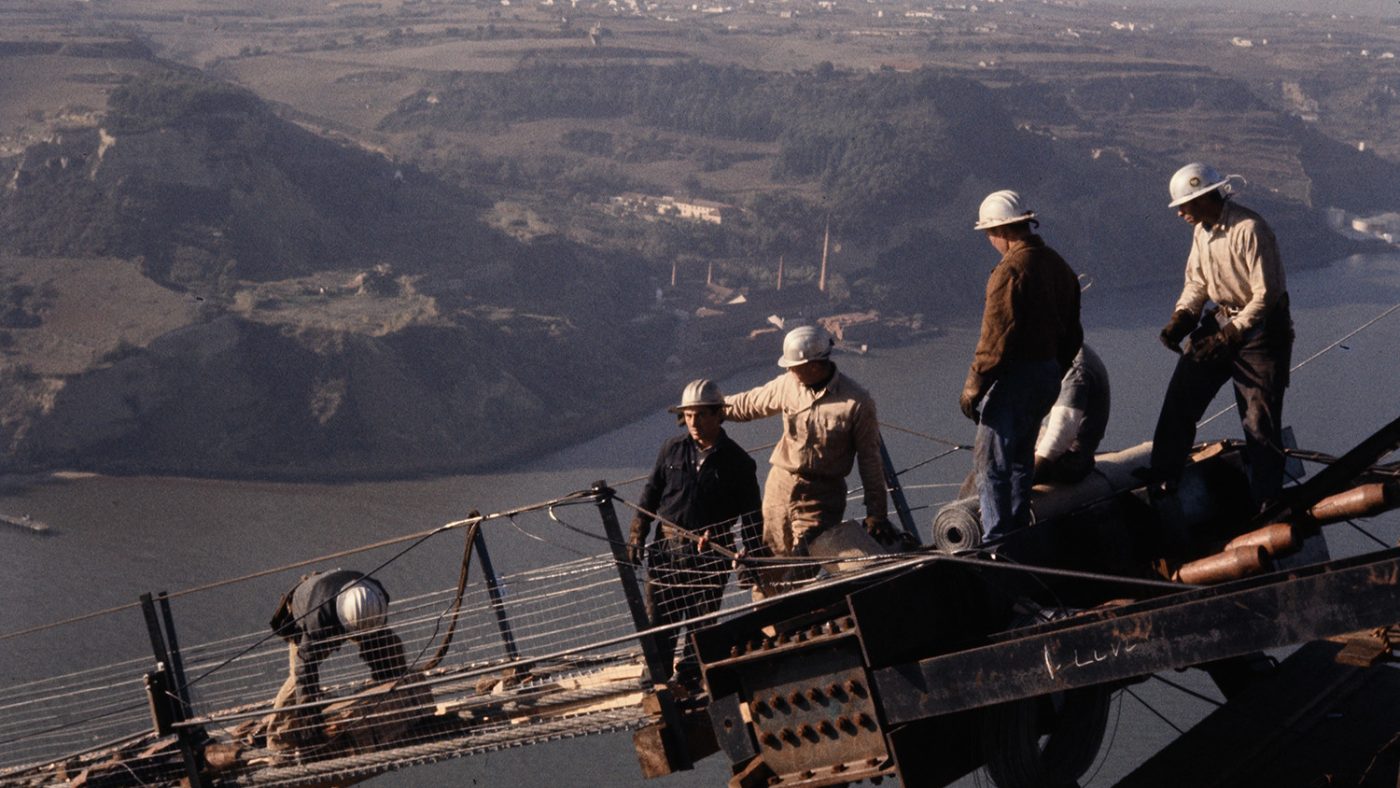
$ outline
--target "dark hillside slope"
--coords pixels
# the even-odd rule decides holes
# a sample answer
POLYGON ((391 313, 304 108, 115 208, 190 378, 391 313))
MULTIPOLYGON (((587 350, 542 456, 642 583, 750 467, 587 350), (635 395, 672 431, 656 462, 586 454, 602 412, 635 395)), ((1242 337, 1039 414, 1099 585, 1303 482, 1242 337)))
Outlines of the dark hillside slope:
POLYGON ((481 199, 378 154, 336 144, 282 120, 248 92, 173 68, 160 76, 131 79, 112 91, 108 111, 95 126, 67 126, 8 162, 8 188, 0 193, 0 287, 22 310, 0 328, 0 434, 9 471, 63 467, 110 472, 312 478, 396 476, 497 466, 538 447, 578 438, 653 405, 656 370, 673 350, 674 318, 645 312, 653 291, 631 256, 608 256, 557 238, 523 244, 478 222, 481 199), (151 283, 113 285, 104 324, 84 327, 85 353, 59 369, 24 353, 68 342, 91 300, 69 292, 66 277, 47 274, 52 258, 132 261, 159 286, 185 293, 180 318, 142 314, 151 283), (604 419, 588 418, 601 402, 624 403, 604 419))

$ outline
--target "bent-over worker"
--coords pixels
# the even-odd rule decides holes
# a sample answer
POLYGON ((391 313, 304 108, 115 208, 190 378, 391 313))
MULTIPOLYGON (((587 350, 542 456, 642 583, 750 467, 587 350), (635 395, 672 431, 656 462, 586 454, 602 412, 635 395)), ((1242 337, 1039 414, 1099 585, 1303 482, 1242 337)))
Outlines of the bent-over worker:
MULTIPOLYGON (((294 698, 297 705, 316 703, 321 699, 320 664, 349 639, 357 644, 361 660, 369 667, 374 682, 386 682, 403 676, 407 667, 401 640, 386 625, 390 598, 378 580, 353 570, 336 570, 325 574, 314 573, 305 577, 282 598, 270 622, 272 630, 289 643, 289 675, 273 701, 273 711, 278 712, 294 698)), ((325 741, 319 709, 311 708, 279 714, 274 719, 269 738, 294 747, 314 746, 325 741)))

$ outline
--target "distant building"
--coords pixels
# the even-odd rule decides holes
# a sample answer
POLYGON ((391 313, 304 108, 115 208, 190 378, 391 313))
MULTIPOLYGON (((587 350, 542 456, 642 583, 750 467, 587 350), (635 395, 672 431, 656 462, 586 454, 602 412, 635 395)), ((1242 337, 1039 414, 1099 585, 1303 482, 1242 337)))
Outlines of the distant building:
POLYGON ((722 224, 725 219, 731 217, 736 209, 728 204, 702 199, 692 199, 684 200, 669 196, 656 196, 630 192, 611 197, 609 204, 620 213, 644 216, 656 216, 717 224, 722 224))

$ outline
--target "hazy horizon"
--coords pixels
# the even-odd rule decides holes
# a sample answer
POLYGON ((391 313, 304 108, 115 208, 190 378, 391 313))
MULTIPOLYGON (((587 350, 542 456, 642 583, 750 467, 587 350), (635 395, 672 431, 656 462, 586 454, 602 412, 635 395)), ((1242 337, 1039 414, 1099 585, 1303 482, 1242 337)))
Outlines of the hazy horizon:
POLYGON ((1189 9, 1195 7, 1223 8, 1254 11, 1303 12, 1314 14, 1352 14, 1360 16, 1378 17, 1392 21, 1400 20, 1400 0, 1214 0, 1210 3, 1206 0, 1102 0, 1108 3, 1128 7, 1160 7, 1189 9))

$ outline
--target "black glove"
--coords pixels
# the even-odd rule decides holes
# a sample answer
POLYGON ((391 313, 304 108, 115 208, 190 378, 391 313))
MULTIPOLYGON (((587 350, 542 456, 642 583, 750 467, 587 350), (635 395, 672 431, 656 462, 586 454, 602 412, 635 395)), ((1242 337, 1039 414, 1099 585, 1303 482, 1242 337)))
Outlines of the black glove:
POLYGON ((975 423, 980 423, 980 415, 978 411, 978 405, 990 384, 984 376, 970 369, 960 399, 960 408, 963 414, 975 423))
POLYGON ((645 552, 645 542, 650 529, 650 522, 638 513, 631 522, 629 539, 626 549, 626 561, 634 566, 641 566, 645 552))
POLYGON ((886 517, 867 516, 864 520, 864 527, 871 537, 884 546, 898 541, 898 535, 893 526, 886 517))
POLYGON ((1243 335, 1239 328, 1233 323, 1228 323, 1217 332, 1206 337, 1200 343, 1193 343, 1191 357, 1199 363, 1217 363, 1233 356, 1243 344, 1243 335))
POLYGON ((1175 353, 1181 354, 1180 342, 1190 334, 1197 324, 1197 317, 1192 313, 1186 310, 1176 310, 1161 331, 1159 335, 1160 340, 1165 347, 1175 353))

